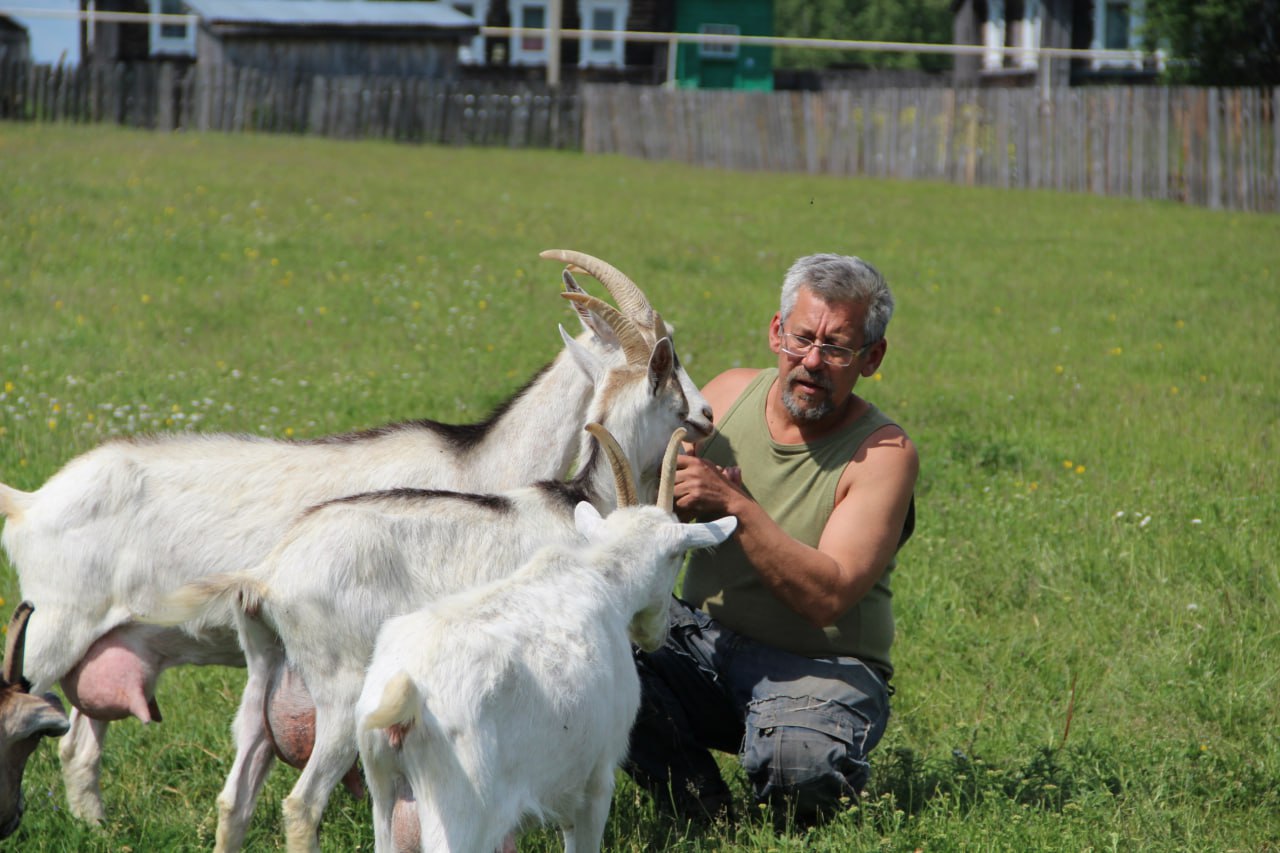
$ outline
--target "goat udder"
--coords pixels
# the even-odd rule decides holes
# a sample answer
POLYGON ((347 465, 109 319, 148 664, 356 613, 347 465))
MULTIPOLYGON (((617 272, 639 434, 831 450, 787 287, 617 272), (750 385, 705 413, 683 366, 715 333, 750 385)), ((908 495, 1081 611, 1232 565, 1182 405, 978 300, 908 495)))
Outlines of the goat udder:
POLYGON ((161 721, 161 714, 154 697, 154 688, 157 671, 154 661, 145 660, 113 630, 95 641, 84 657, 59 681, 68 701, 88 717, 103 721, 113 721, 135 716, 145 723, 161 721))
MULTIPOLYGON (((302 769, 309 759, 315 745, 315 705, 302 680, 292 668, 285 667, 274 674, 265 702, 265 719, 267 732, 278 759, 298 769, 302 769)), ((364 794, 363 780, 358 765, 352 767, 343 777, 343 785, 354 798, 362 798, 364 794)))
POLYGON ((398 780, 396 787, 396 797, 391 817, 393 845, 394 853, 414 853, 421 850, 421 830, 414 797, 408 785, 402 780, 398 780))
POLYGON ((276 674, 267 696, 265 706, 265 714, 268 733, 278 757, 287 764, 299 769, 304 767, 314 747, 315 735, 315 705, 302 681, 292 669, 285 668, 276 674))

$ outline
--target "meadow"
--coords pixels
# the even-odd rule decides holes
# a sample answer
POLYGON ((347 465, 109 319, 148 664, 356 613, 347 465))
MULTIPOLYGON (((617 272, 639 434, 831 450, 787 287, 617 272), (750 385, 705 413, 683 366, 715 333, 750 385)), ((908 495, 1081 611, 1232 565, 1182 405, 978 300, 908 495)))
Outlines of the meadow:
MULTIPOLYGON (((248 135, 160 135, 102 127, 0 124, 0 481, 34 490, 72 457, 113 436, 194 429, 301 439, 412 418, 478 421, 559 350, 557 325, 577 322, 558 294, 560 266, 536 257, 543 248, 576 248, 610 261, 636 280, 676 328, 681 361, 700 384, 728 367, 771 363, 765 335, 783 271, 796 256, 820 250, 859 254, 882 269, 899 301, 882 370, 857 389, 900 421, 921 450, 917 533, 898 558, 894 713, 864 798, 823 828, 777 832, 741 798, 739 822, 695 832, 666 822, 625 778, 617 790, 605 847, 627 851, 1280 850, 1280 357, 1280 218, 1086 196, 793 175, 735 173, 572 153, 438 148, 248 135)), ((26 773, 27 815, 8 850, 182 852, 212 848, 216 797, 233 753, 229 729, 244 672, 209 667, 168 672, 158 688, 163 724, 113 724, 105 751, 106 826, 91 830, 66 814, 54 743, 44 743, 26 773)), ((337 790, 325 815, 324 850, 372 850, 368 806, 337 790)), ((280 849, 279 804, 297 773, 278 766, 260 800, 247 849, 280 849)), ((543 829, 522 838, 521 851, 559 850, 558 836, 543 829)), ((5 617, 20 596, 11 567, 0 560, 5 617)))

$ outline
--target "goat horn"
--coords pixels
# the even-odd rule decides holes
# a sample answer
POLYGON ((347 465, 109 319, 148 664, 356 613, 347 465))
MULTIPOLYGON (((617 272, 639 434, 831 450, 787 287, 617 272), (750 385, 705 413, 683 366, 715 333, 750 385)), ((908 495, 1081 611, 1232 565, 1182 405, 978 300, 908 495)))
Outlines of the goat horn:
POLYGON ((572 274, 572 268, 568 267, 562 273, 562 279, 566 292, 586 292, 578 283, 572 274))
POLYGON ((585 427, 597 440, 607 457, 615 478, 615 489, 617 493, 617 507, 635 506, 638 502, 633 473, 625 455, 615 439, 601 423, 589 423, 585 427))
POLYGON ((10 621, 8 628, 2 676, 6 684, 16 684, 21 682, 22 674, 26 627, 30 615, 34 608, 30 601, 23 601, 17 607, 10 621))
POLYGON ((678 427, 673 433, 669 441, 663 460, 656 504, 660 508, 669 512, 674 511, 674 481, 680 445, 686 434, 686 430, 682 427, 678 427))
POLYGON ((647 365, 652 349, 645 341, 634 323, 610 304, 590 294, 567 291, 560 296, 600 315, 616 333, 629 365, 647 365))
POLYGON ((540 257, 570 264, 600 281, 615 299, 620 309, 635 322, 647 325, 651 319, 651 308, 646 296, 631 279, 611 265, 597 258, 577 251, 555 249, 541 252, 540 257))

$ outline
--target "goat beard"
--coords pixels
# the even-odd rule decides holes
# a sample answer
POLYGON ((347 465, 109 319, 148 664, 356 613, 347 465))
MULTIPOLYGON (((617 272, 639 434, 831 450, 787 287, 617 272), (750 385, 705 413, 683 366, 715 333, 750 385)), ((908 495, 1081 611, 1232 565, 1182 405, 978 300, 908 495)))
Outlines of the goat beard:
POLYGON ((811 374, 803 365, 799 365, 787 375, 781 394, 781 400, 788 413, 798 421, 816 422, 830 415, 836 408, 831 396, 833 389, 829 378, 811 374), (816 399, 793 389, 793 384, 798 380, 818 387, 827 393, 824 398, 816 399))

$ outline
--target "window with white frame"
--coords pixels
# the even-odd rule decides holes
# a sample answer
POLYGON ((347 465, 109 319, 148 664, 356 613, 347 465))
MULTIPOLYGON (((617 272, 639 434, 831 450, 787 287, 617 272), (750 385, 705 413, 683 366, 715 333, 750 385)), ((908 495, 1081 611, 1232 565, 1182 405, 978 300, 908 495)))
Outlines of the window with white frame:
MULTIPOLYGON (((1094 35, 1091 47, 1095 49, 1118 50, 1133 50, 1138 48, 1137 34, 1140 30, 1142 7, 1140 0, 1099 0, 1094 7, 1094 35)), ((1094 58, 1091 66, 1096 70, 1107 68, 1141 68, 1141 60, 1136 58, 1108 58, 1094 58)))
MULTIPOLYGON (((155 54, 195 56, 195 28, 193 24, 170 20, 154 21, 150 25, 150 53, 155 54)), ((150 0, 150 11, 165 15, 184 15, 188 13, 182 0, 150 0)))
POLYGON ((545 31, 548 21, 548 3, 543 0, 514 0, 510 6, 512 27, 530 30, 511 37, 510 46, 511 63, 519 65, 546 65, 548 55, 545 31))
MULTIPOLYGON (((469 41, 459 46, 458 61, 464 64, 483 64, 485 60, 485 37, 478 34, 469 41)), ((454 9, 474 19, 483 27, 488 15, 489 0, 453 0, 449 3, 454 9)))
POLYGON ((582 28, 608 35, 596 35, 581 42, 579 66, 623 67, 625 63, 625 33, 629 7, 627 0, 580 0, 578 7, 582 28))
POLYGON ((982 23, 984 51, 983 56, 983 70, 990 72, 998 72, 1004 69, 1034 69, 1037 65, 1042 35, 1041 0, 987 0, 987 19, 982 23))
MULTIPOLYGON (((739 52, 739 46, 737 42, 700 42, 698 50, 699 56, 703 58, 736 59, 739 52)), ((727 35, 736 36, 740 35, 740 26, 729 24, 703 23, 699 27, 699 33, 711 35, 727 35)))

